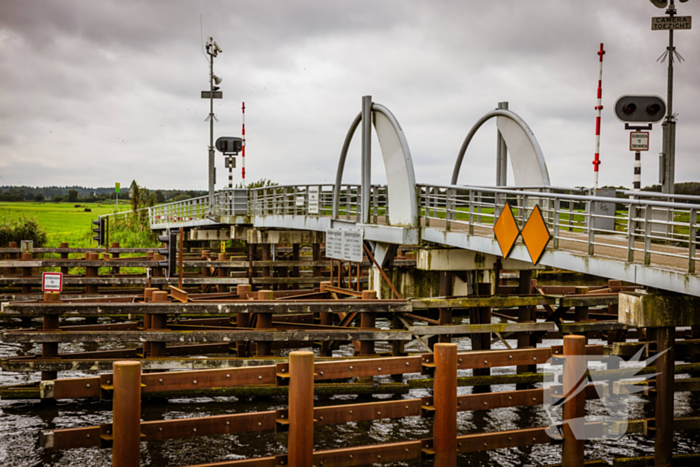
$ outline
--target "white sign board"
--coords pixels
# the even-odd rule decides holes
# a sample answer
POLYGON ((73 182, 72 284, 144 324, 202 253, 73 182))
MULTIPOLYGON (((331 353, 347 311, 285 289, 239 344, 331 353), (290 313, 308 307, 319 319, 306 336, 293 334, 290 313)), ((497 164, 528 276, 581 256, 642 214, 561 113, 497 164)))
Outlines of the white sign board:
POLYGON ((319 186, 308 187, 308 214, 315 215, 319 214, 319 186))
POLYGON ((692 25, 691 16, 676 16, 672 17, 652 17, 652 30, 690 30, 692 25))
POLYGON ((353 262, 362 262, 363 258, 363 230, 343 230, 343 260, 353 262))
POLYGON ((343 231, 339 229, 328 229, 326 232, 326 257, 333 259, 343 260, 343 231))
POLYGON ((61 292, 63 283, 63 274, 59 272, 43 272, 42 275, 42 291, 47 292, 61 292))
POLYGON ((630 151, 649 151, 649 132, 630 132, 630 151))
POLYGON ((296 206, 299 207, 303 207, 305 203, 304 196, 302 195, 297 195, 296 198, 296 206))

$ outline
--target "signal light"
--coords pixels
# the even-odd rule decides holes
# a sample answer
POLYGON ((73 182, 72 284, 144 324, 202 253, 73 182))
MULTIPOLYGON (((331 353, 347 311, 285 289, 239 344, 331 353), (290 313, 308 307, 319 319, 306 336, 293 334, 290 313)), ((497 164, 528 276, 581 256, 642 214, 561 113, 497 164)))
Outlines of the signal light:
POLYGON ((666 112, 666 104, 662 98, 654 95, 624 95, 617 100, 614 107, 616 116, 621 122, 638 123, 656 123, 662 120, 666 112))
POLYGON ((165 235, 158 236, 158 240, 164 244, 166 248, 158 249, 158 253, 164 257, 164 260, 158 262, 158 266, 164 268, 166 278, 173 277, 175 276, 176 268, 176 256, 177 252, 176 247, 178 230, 171 230, 165 235))
POLYGON ((93 240, 97 241, 98 246, 105 246, 105 219, 101 217, 96 221, 92 221, 93 226, 94 225, 98 227, 91 230, 98 235, 93 236, 93 240))

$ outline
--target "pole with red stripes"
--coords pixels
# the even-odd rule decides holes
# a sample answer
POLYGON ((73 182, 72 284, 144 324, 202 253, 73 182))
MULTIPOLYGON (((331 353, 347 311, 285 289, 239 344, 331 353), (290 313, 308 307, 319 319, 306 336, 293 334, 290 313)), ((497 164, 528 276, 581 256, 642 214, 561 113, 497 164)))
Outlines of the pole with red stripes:
POLYGON ((241 152, 242 160, 242 175, 243 185, 245 185, 245 149, 246 145, 245 138, 245 104, 243 101, 242 106, 242 154, 241 152))
POLYGON ((597 94, 597 104, 595 108, 597 112, 596 121, 596 133, 595 154, 593 163, 594 167, 595 183, 595 190, 594 194, 598 192, 599 178, 599 166, 601 162, 599 158, 600 144, 600 132, 601 112, 603 108, 602 103, 602 82, 603 60, 603 56, 605 52, 603 48, 603 43, 600 44, 600 49, 597 53, 599 56, 599 76, 597 94))

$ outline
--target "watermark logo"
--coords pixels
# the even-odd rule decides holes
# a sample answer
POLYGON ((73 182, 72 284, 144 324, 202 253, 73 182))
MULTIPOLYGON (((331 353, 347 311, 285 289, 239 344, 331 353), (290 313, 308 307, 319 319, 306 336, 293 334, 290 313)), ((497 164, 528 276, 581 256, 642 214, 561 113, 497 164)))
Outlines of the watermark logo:
POLYGON ((663 352, 643 361, 644 347, 628 361, 616 356, 605 357, 609 367, 613 366, 621 369, 610 371, 588 367, 593 362, 600 363, 601 357, 577 355, 563 357, 557 356, 550 358, 545 369, 555 375, 555 381, 563 384, 565 371, 567 380, 576 382, 565 395, 563 386, 555 382, 545 387, 544 408, 551 424, 547 431, 550 437, 556 440, 562 439, 565 425, 569 427, 576 440, 607 439, 619 439, 627 433, 631 395, 644 392, 648 388, 647 381, 656 377, 658 373, 644 371, 641 375, 642 370, 652 364, 663 352), (599 404, 594 415, 588 424, 585 416, 572 418, 563 421, 563 406, 578 396, 597 400, 599 404))

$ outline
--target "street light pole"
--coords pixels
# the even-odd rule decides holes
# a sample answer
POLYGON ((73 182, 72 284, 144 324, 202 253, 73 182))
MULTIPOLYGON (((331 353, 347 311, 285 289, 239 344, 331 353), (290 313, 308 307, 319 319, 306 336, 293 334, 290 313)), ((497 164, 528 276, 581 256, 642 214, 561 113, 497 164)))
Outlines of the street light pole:
POLYGON ((215 183, 215 157, 213 134, 214 121, 213 102, 214 91, 213 74, 213 67, 214 55, 210 52, 211 45, 206 46, 210 57, 210 111, 209 115, 210 129, 210 139, 208 156, 209 178, 208 188, 209 192, 209 215, 213 214, 215 183))

